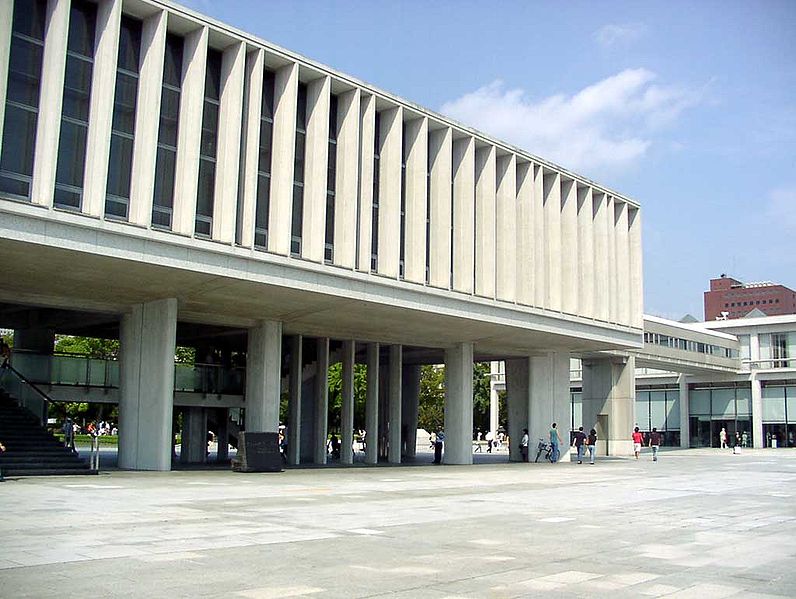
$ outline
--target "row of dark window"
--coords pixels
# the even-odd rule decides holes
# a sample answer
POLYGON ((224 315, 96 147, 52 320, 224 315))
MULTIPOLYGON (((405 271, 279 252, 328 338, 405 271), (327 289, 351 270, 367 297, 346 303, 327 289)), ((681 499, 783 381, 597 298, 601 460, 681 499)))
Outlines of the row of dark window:
POLYGON ((738 302, 725 303, 723 307, 749 306, 765 304, 772 304, 779 303, 779 299, 771 299, 767 300, 761 300, 738 302))

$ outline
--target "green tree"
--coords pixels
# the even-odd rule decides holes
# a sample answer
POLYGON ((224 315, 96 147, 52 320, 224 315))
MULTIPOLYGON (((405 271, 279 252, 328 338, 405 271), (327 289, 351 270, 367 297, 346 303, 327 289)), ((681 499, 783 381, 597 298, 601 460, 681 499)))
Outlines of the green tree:
POLYGON ((474 363, 473 374, 473 425, 476 430, 480 429, 485 434, 489 429, 490 391, 490 363, 486 362, 474 363))
MULTIPOLYGON (((328 391, 329 395, 328 412, 329 431, 340 431, 341 427, 342 399, 343 390, 342 385, 342 363, 338 362, 331 365, 328 371, 328 391)), ((367 366, 363 364, 355 364, 354 369, 354 429, 364 428, 366 399, 367 393, 367 366)))
POLYGON ((418 426, 430 432, 435 431, 442 427, 444 423, 445 379, 445 370, 443 365, 423 365, 421 369, 418 421, 418 426))
POLYGON ((114 359, 118 358, 119 352, 119 340, 64 335, 56 335, 55 347, 55 351, 61 353, 80 354, 91 358, 104 359, 114 359))

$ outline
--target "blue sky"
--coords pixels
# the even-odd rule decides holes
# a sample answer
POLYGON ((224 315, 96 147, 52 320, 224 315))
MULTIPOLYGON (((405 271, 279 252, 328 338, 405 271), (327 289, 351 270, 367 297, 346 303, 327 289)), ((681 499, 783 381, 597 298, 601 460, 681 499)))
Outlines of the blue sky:
POLYGON ((745 281, 771 280, 796 288, 796 0, 658 2, 514 1, 478 2, 301 2, 253 0, 190 0, 187 6, 520 146, 636 199, 643 207, 644 228, 645 312, 666 317, 703 316, 702 295, 710 278, 726 273, 745 281))

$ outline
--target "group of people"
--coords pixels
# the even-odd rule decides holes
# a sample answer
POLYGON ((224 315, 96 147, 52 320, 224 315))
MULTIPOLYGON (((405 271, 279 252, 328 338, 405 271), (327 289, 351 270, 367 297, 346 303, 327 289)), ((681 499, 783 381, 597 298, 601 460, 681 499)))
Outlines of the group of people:
MULTIPOLYGON (((653 461, 658 461, 658 453, 661 443, 662 438, 656 427, 653 427, 647 440, 647 444, 652 450, 652 457, 653 461)), ((644 443, 644 435, 640 431, 639 427, 635 427, 632 437, 635 458, 638 460, 640 456, 641 450, 644 443)))
POLYGON ((64 436, 64 447, 74 449, 74 439, 76 434, 87 434, 93 436, 118 435, 118 428, 112 423, 101 419, 99 423, 92 421, 82 427, 68 416, 62 424, 61 431, 64 436))
POLYGON ((483 438, 487 443, 487 453, 491 453, 495 450, 501 450, 506 439, 505 431, 500 430, 496 432, 490 430, 484 436, 479 429, 474 436, 474 444, 473 442, 474 453, 483 453, 481 442, 483 438))

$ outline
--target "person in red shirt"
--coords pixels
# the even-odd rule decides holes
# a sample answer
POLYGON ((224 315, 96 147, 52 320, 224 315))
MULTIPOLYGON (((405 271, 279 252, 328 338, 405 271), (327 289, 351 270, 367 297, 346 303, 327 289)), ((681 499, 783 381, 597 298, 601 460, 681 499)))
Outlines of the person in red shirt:
POLYGON ((639 432, 639 428, 635 427, 633 434, 632 432, 632 437, 635 457, 638 461, 643 441, 643 435, 639 432))

